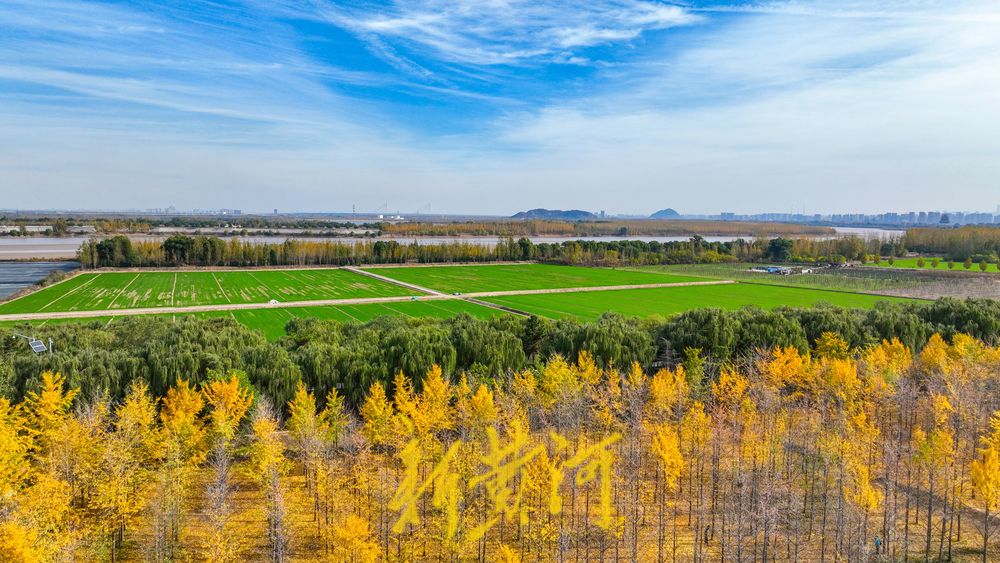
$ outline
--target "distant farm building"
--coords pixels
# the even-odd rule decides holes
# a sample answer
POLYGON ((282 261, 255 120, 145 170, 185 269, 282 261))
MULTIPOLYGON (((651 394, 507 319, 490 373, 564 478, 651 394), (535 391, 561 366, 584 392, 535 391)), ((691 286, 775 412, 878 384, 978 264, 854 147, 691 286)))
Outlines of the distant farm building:
POLYGON ((756 266, 749 268, 751 272, 775 275, 785 275, 808 274, 813 272, 814 269, 795 266, 756 266))

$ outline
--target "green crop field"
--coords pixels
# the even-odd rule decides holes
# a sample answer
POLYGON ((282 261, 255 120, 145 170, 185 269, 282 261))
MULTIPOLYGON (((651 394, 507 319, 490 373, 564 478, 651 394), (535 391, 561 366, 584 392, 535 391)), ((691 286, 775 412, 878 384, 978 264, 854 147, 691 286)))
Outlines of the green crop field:
POLYGON ((313 269, 309 270, 286 270, 167 272, 138 272, 86 273, 0 305, 0 314, 103 310, 240 303, 265 303, 273 299, 280 301, 300 301, 413 295, 415 291, 345 270, 335 269, 313 269))
POLYGON ((370 269, 372 272, 389 278, 448 293, 461 292, 465 293, 516 290, 609 286, 691 282, 704 280, 695 277, 672 275, 659 272, 643 272, 626 270, 540 264, 520 264, 516 265, 398 267, 370 269))
POLYGON ((612 311, 631 316, 669 315, 700 307, 714 307, 734 309, 749 305, 772 308, 784 305, 806 307, 821 303, 845 307, 868 308, 880 300, 902 300, 896 298, 809 289, 804 289, 751 284, 726 284, 728 285, 619 290, 614 291, 525 295, 484 298, 489 302, 549 318, 575 318, 583 320, 595 319, 605 312, 612 311))
MULTIPOLYGON (((264 303, 272 299, 285 302, 410 295, 414 290, 341 269, 316 269, 312 270, 276 270, 85 273, 0 306, 0 314, 90 311, 107 311, 107 317, 80 319, 36 320, 28 328, 67 322, 114 323, 116 309, 264 303)), ((700 307, 738 308, 749 304, 769 308, 782 305, 809 306, 822 302, 845 307, 869 307, 881 299, 895 299, 863 294, 748 283, 737 284, 525 295, 487 298, 489 302, 545 317, 592 319, 609 310, 634 316, 668 315, 700 307)), ((535 264, 513 265, 409 267, 371 269, 381 275, 441 291, 466 293, 511 290, 571 288, 687 282, 722 276, 726 273, 693 269, 690 276, 677 269, 622 270, 535 264)), ((344 321, 367 321, 382 315, 447 318, 463 312, 482 318, 504 314, 498 310, 458 299, 327 306, 311 306, 188 312, 172 316, 230 317, 247 326, 262 331, 270 340, 283 336, 286 323, 293 318, 314 318, 344 321)), ((0 326, 22 326, 26 323, 7 321, 0 326)))
MULTIPOLYGON (((499 310, 461 300, 428 300, 385 303, 332 306, 315 306, 223 311, 212 311, 178 314, 157 314, 151 316, 179 318, 188 315, 202 318, 215 317, 231 317, 248 327, 262 331, 269 339, 274 340, 285 334, 284 328, 287 322, 294 318, 314 318, 328 320, 365 322, 380 316, 402 316, 414 318, 448 318, 464 312, 478 318, 488 318, 504 314, 499 310)), ((124 317, 104 317, 69 319, 55 319, 40 321, 0 321, 2 328, 23 327, 39 328, 48 325, 68 323, 88 324, 92 323, 107 324, 124 317)))
MULTIPOLYGON (((872 263, 866 264, 866 266, 888 268, 903 268, 923 270, 949 270, 947 260, 940 258, 936 269, 932 264, 933 258, 924 258, 924 266, 922 269, 918 264, 919 258, 896 258, 891 266, 885 258, 879 263, 872 263)), ((978 263, 973 263, 969 269, 966 269, 962 261, 956 261, 950 271, 963 272, 981 272, 980 268, 978 263)), ((986 272, 998 272, 998 265, 988 262, 986 272)))

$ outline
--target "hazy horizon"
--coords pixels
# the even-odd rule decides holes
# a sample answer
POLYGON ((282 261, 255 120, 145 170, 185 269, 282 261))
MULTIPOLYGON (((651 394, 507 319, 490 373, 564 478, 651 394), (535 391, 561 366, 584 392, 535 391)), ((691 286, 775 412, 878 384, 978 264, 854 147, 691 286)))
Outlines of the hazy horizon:
POLYGON ((670 207, 686 214, 785 212, 838 213, 938 210, 994 211, 1000 203, 1000 32, 1000 6, 983 0, 817 0, 761 2, 597 0, 582 5, 561 0, 342 2, 157 3, 11 0, 0 5, 0 208, 239 208, 245 211, 366 212, 503 215, 538 207, 640 214, 670 207))

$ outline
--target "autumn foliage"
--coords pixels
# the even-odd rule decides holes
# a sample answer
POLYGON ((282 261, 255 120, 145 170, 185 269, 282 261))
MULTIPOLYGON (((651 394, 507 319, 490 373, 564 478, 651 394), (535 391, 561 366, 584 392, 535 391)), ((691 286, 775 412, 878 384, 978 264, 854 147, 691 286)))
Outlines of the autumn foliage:
POLYGON ((389 385, 373 382, 354 411, 336 387, 319 396, 300 382, 287 405, 274 405, 239 372, 215 373, 199 386, 177 379, 163 397, 153 397, 145 384, 134 383, 123 400, 81 399, 58 374, 44 372, 20 405, 0 397, 0 561, 112 560, 535 561, 618 560, 624 561, 869 560, 996 558, 1000 552, 992 537, 1000 507, 1000 350, 965 335, 933 336, 917 354, 896 340, 857 349, 827 332, 805 353, 794 347, 774 347, 722 365, 710 365, 697 349, 687 350, 685 362, 665 362, 650 373, 638 366, 602 366, 586 351, 571 360, 557 356, 532 368, 490 377, 446 373, 436 365, 424 374, 397 374, 389 385))

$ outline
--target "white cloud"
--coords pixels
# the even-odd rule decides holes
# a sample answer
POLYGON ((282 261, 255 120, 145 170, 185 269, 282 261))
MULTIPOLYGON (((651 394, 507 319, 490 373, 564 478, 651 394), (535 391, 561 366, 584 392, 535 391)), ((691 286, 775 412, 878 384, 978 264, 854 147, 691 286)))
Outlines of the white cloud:
POLYGON ((704 21, 693 40, 643 44, 642 56, 600 69, 578 96, 567 96, 541 107, 509 109, 491 95, 441 83, 411 82, 407 85, 503 108, 500 117, 478 121, 474 131, 449 137, 409 131, 383 118, 374 105, 336 95, 322 82, 329 79, 381 85, 410 79, 345 70, 315 62, 298 50, 296 38, 280 25, 246 23, 255 33, 211 30, 107 7, 91 12, 74 3, 54 4, 56 17, 31 17, 26 4, 0 4, 0 21, 35 21, 31 40, 16 42, 0 37, 0 78, 58 90, 6 96, 0 111, 0 185, 8 205, 94 205, 270 208, 327 210, 374 209, 386 201, 403 212, 427 204, 441 212, 508 212, 534 206, 577 207, 622 212, 650 211, 669 206, 686 212, 943 208, 992 209, 999 201, 1000 155, 1000 40, 996 3, 987 0, 811 1, 735 5, 704 12, 645 2, 599 0, 594 3, 413 0, 382 14, 322 4, 309 15, 353 28, 413 77, 432 72, 400 53, 419 50, 425 59, 482 77, 501 64, 529 66, 541 61, 595 64, 578 50, 587 45, 628 42, 653 29, 704 21))
MULTIPOLYGON (((365 41, 375 41, 375 52, 382 55, 385 41, 394 41, 448 62, 475 65, 511 65, 564 59, 568 50, 633 40, 645 32, 695 23, 701 19, 684 8, 647 0, 592 0, 585 2, 556 0, 398 0, 387 9, 382 6, 345 6, 335 2, 316 3, 304 8, 298 3, 290 3, 284 7, 285 13, 329 22, 353 31, 365 41)), ((390 62, 397 63, 397 53, 393 52, 390 62)))

